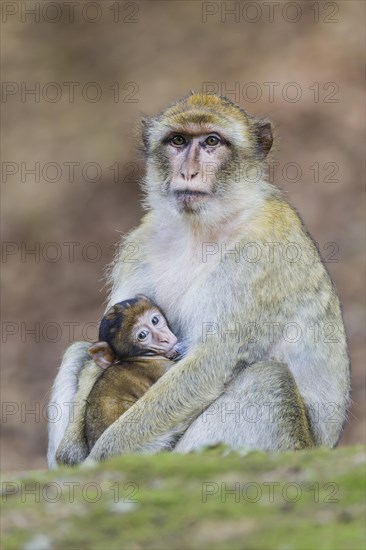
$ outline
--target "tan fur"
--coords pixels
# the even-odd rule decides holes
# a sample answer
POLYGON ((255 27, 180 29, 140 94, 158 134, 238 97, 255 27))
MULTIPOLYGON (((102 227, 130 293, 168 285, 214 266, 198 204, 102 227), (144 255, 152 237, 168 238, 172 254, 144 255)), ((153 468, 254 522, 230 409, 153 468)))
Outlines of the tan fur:
POLYGON ((350 382, 348 351, 339 300, 314 244, 307 234, 298 216, 278 190, 265 181, 264 175, 255 181, 250 176, 253 168, 260 168, 272 144, 270 124, 252 117, 227 99, 211 95, 192 94, 144 123, 143 138, 147 164, 145 187, 148 212, 137 229, 124 240, 125 244, 133 243, 137 251, 135 264, 124 263, 118 256, 110 276, 112 286, 110 305, 141 291, 160 305, 166 314, 174 333, 187 340, 189 353, 175 368, 170 370, 104 432, 93 447, 90 457, 98 460, 120 453, 157 451, 166 447, 170 434, 183 434, 176 447, 177 452, 184 452, 221 441, 235 447, 260 448, 274 450, 305 448, 314 445, 334 446, 338 441, 347 412, 350 382), (199 199, 197 208, 185 209, 177 202, 174 191, 182 182, 174 173, 176 159, 182 158, 163 141, 168 132, 194 129, 195 135, 187 137, 194 143, 201 138, 196 135, 198 124, 206 133, 208 124, 229 140, 226 159, 221 165, 219 160, 208 182, 200 174, 190 178, 189 184, 206 185, 210 195, 199 199), (225 422, 221 412, 252 403, 262 409, 267 404, 275 404, 273 418, 269 420, 262 414, 256 423, 248 422, 243 415, 237 423, 230 414, 225 422), (229 253, 238 246, 240 250, 254 243, 262 253, 255 263, 229 253), (249 323, 261 328, 260 338, 253 342, 244 329, 238 336, 227 332, 237 326, 245 328, 249 323), (295 243, 301 249, 301 258, 294 263, 283 258, 288 243, 295 243), (283 327, 295 324, 301 329, 301 337, 294 343, 283 336, 283 327), (337 338, 332 341, 325 337, 323 328, 330 324, 337 328, 337 338), (203 260, 202 250, 210 242, 219 250, 203 260), (205 340, 203 330, 209 322, 217 331, 205 340), (322 331, 320 341, 314 341, 314 325, 322 331), (264 331, 267 324, 274 327, 273 337, 264 331), (272 257, 268 251, 268 244, 276 244, 272 257))

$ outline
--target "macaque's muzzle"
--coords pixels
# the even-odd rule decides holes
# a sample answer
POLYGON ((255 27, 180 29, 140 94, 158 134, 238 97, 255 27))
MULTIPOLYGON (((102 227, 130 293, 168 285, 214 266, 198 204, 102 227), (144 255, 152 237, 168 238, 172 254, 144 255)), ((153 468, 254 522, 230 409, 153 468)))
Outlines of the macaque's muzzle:
POLYGON ((177 342, 173 347, 166 355, 167 358, 173 360, 173 361, 177 361, 182 358, 186 350, 186 348, 182 341, 177 341, 177 342))

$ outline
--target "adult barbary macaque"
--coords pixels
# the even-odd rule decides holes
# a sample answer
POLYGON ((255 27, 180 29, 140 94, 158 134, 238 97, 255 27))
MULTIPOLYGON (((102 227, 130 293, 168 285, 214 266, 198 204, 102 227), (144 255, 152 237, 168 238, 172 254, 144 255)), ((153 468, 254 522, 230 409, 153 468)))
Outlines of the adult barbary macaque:
MULTIPOLYGON (((122 244, 135 246, 134 263, 124 261, 123 253, 117 256, 110 274, 111 291, 109 305, 143 292, 164 310, 175 334, 187 342, 188 354, 152 386, 141 399, 113 423, 96 442, 89 456, 97 460, 121 453, 160 451, 170 434, 182 433, 175 452, 186 452, 204 445, 220 442, 236 447, 278 450, 305 448, 314 445, 335 446, 345 420, 349 398, 349 363, 346 340, 338 297, 315 246, 296 213, 277 189, 258 176, 272 144, 271 123, 252 117, 226 98, 192 93, 155 117, 143 121, 142 130, 146 164, 145 191, 148 210, 139 227, 129 234, 122 244), (237 250, 253 243, 260 252, 254 259, 237 254, 237 250), (221 252, 202 256, 208 242, 221 252), (296 259, 284 253, 290 245, 296 247, 296 259), (202 329, 208 324, 215 329, 205 333, 202 329), (259 327, 261 333, 253 336, 252 327, 259 327)), ((84 365, 87 344, 77 343, 66 352, 50 398, 62 408, 61 421, 50 424, 49 464, 54 464, 55 452, 69 421, 69 409, 65 404, 73 400, 84 365)))
POLYGON ((64 437, 57 449, 56 457, 57 463, 71 465, 84 459, 88 454, 101 434, 120 416, 127 410, 178 360, 182 357, 184 346, 171 331, 161 309, 144 295, 139 295, 134 298, 122 301, 112 306, 101 320, 99 331, 99 341, 93 344, 89 349, 92 359, 89 366, 84 368, 80 378, 80 390, 74 400, 81 404, 74 412, 74 418, 69 424, 64 437))

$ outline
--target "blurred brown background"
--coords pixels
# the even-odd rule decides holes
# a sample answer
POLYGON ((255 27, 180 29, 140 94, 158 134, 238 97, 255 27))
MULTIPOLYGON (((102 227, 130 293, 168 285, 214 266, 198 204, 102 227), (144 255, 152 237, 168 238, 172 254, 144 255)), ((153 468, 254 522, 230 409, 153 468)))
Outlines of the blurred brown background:
POLYGON ((142 113, 153 114, 192 89, 201 91, 206 85, 238 102, 251 113, 270 117, 276 127, 278 136, 272 169, 275 180, 298 210, 319 245, 343 303, 353 367, 353 407, 342 440, 343 446, 365 441, 363 252, 364 110, 363 67, 364 3, 360 1, 273 3, 174 1, 111 2, 81 2, 72 9, 46 2, 29 2, 3 2, 2 49, 2 240, 2 361, 1 386, 3 405, 2 444, 2 468, 6 470, 45 467, 46 435, 45 409, 50 387, 64 350, 72 340, 96 338, 95 324, 102 314, 106 291, 103 287, 104 267, 110 262, 119 236, 137 224, 140 216, 138 179, 143 171, 132 129, 142 113))

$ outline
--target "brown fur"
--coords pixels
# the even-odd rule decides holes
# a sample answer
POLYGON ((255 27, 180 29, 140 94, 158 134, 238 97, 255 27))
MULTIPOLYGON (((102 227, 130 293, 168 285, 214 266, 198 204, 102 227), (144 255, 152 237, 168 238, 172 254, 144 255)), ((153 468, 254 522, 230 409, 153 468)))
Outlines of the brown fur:
POLYGON ((104 371, 95 383, 87 399, 85 419, 85 436, 89 450, 93 447, 98 438, 112 423, 135 403, 172 365, 173 361, 161 356, 148 357, 125 359, 117 364, 113 365, 104 371))

